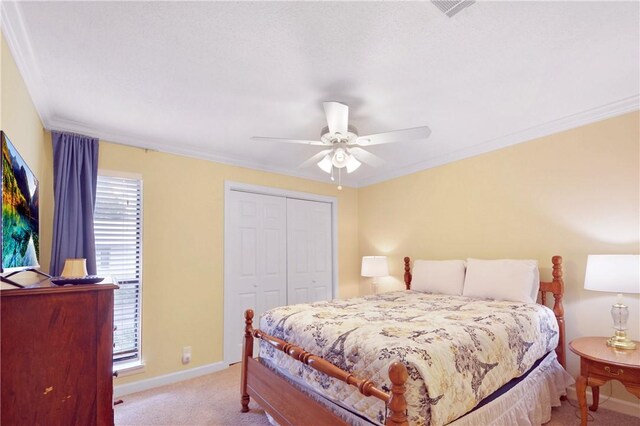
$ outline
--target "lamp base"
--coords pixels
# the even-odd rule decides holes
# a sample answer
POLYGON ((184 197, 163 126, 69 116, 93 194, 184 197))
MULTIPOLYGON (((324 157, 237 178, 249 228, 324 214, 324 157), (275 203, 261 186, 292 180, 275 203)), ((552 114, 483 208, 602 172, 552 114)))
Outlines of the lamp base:
POLYGON ((636 344, 628 338, 625 331, 616 330, 615 335, 610 338, 607 342, 607 346, 619 349, 632 350, 636 348, 636 344))

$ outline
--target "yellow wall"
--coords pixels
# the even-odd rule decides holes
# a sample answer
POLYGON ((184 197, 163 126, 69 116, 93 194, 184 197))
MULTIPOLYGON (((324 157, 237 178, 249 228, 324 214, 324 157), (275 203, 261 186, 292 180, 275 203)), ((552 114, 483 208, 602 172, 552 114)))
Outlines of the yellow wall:
POLYGON ((36 110, 19 71, 3 36, 0 36, 1 41, 0 92, 0 117, 1 127, 39 180, 40 186, 40 262, 43 270, 47 271, 49 266, 52 231, 53 211, 53 187, 52 180, 53 172, 51 143, 45 136, 42 123, 36 110))
MULTIPOLYGON (((360 189, 358 193, 360 255, 388 254, 392 277, 381 282, 388 288, 395 288, 402 283, 402 257, 434 259, 497 258, 537 258, 543 270, 543 278, 550 279, 551 255, 558 254, 564 257, 566 287, 565 312, 567 340, 586 335, 612 335, 612 322, 609 312, 616 295, 583 290, 587 254, 639 254, 640 185, 639 116, 636 112, 582 127, 360 189)), ((638 341, 640 337, 640 296, 624 297, 630 308, 630 335, 638 341)), ((575 377, 579 370, 578 358, 571 353, 568 357, 570 373, 575 377)), ((630 394, 616 389, 616 396, 637 402, 630 394)))
POLYGON ((223 360, 223 291, 224 181, 228 180, 338 197, 338 247, 340 296, 345 297, 357 295, 359 278, 357 219, 357 191, 349 187, 339 191, 333 185, 167 154, 126 147, 100 141, 99 169, 122 171, 141 174, 143 179, 143 355, 146 365, 146 373, 118 379, 118 384, 156 376, 223 360), (192 362, 184 367, 180 361, 183 346, 192 346, 192 362))

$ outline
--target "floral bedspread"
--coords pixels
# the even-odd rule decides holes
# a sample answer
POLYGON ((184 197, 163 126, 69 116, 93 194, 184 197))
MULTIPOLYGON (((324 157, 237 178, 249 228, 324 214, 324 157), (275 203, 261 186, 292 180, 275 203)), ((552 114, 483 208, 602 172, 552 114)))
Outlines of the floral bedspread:
MULTIPOLYGON (((398 359, 408 366, 407 394, 409 421, 412 425, 428 424, 437 426, 449 423, 472 409, 485 397, 513 378, 523 375, 539 357, 556 348, 558 341, 558 327, 553 311, 541 305, 477 299, 458 296, 446 296, 410 291, 399 291, 372 296, 279 307, 266 312, 260 319, 260 329, 268 334, 281 338, 327 360, 360 378, 369 378, 379 387, 389 392, 388 366, 398 359)), ((362 396, 356 388, 322 374, 261 342, 260 356, 272 362, 277 368, 306 383, 317 391, 378 423, 384 423, 386 414, 385 404, 375 398, 362 396)))

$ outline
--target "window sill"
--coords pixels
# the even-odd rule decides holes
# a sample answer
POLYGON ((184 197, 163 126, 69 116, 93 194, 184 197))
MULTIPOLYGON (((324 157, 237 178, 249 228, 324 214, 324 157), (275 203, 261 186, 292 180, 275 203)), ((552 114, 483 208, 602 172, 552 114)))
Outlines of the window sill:
POLYGON ((140 360, 135 361, 127 362, 119 364, 113 366, 113 371, 118 373, 118 377, 123 377, 131 375, 143 373, 145 370, 145 366, 144 362, 140 360))

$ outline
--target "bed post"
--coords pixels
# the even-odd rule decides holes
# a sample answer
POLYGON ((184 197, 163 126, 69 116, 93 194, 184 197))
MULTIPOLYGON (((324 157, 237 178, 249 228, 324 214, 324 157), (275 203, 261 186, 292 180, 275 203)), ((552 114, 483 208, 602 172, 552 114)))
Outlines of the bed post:
MULTIPOLYGON (((408 378, 408 372, 405 365, 399 362, 393 362, 389 368, 389 377, 392 383, 390 397, 388 405, 389 411, 389 415, 386 421, 386 426, 408 426, 407 407, 407 402, 404 394, 406 390, 405 384, 408 378)), ((406 263, 409 258, 405 258, 406 263)))
POLYGON ((404 257, 404 269, 405 271, 404 276, 404 280, 406 287, 407 290, 410 290, 411 287, 412 275, 410 271, 411 270, 410 265, 410 258, 408 257, 404 257))
POLYGON ((559 344, 556 350, 559 362, 566 370, 565 335, 565 327, 563 302, 564 286, 562 264, 563 260, 561 256, 553 256, 552 260, 553 266, 552 274, 553 278, 552 282, 554 298, 554 302, 553 311, 557 319, 559 330, 559 344))
POLYGON ((242 359, 241 382, 241 403, 242 405, 241 412, 249 412, 249 405, 250 397, 247 391, 247 378, 248 358, 253 356, 253 339, 252 330, 253 332, 252 322, 254 315, 254 311, 248 308, 245 312, 245 329, 243 350, 242 359))

